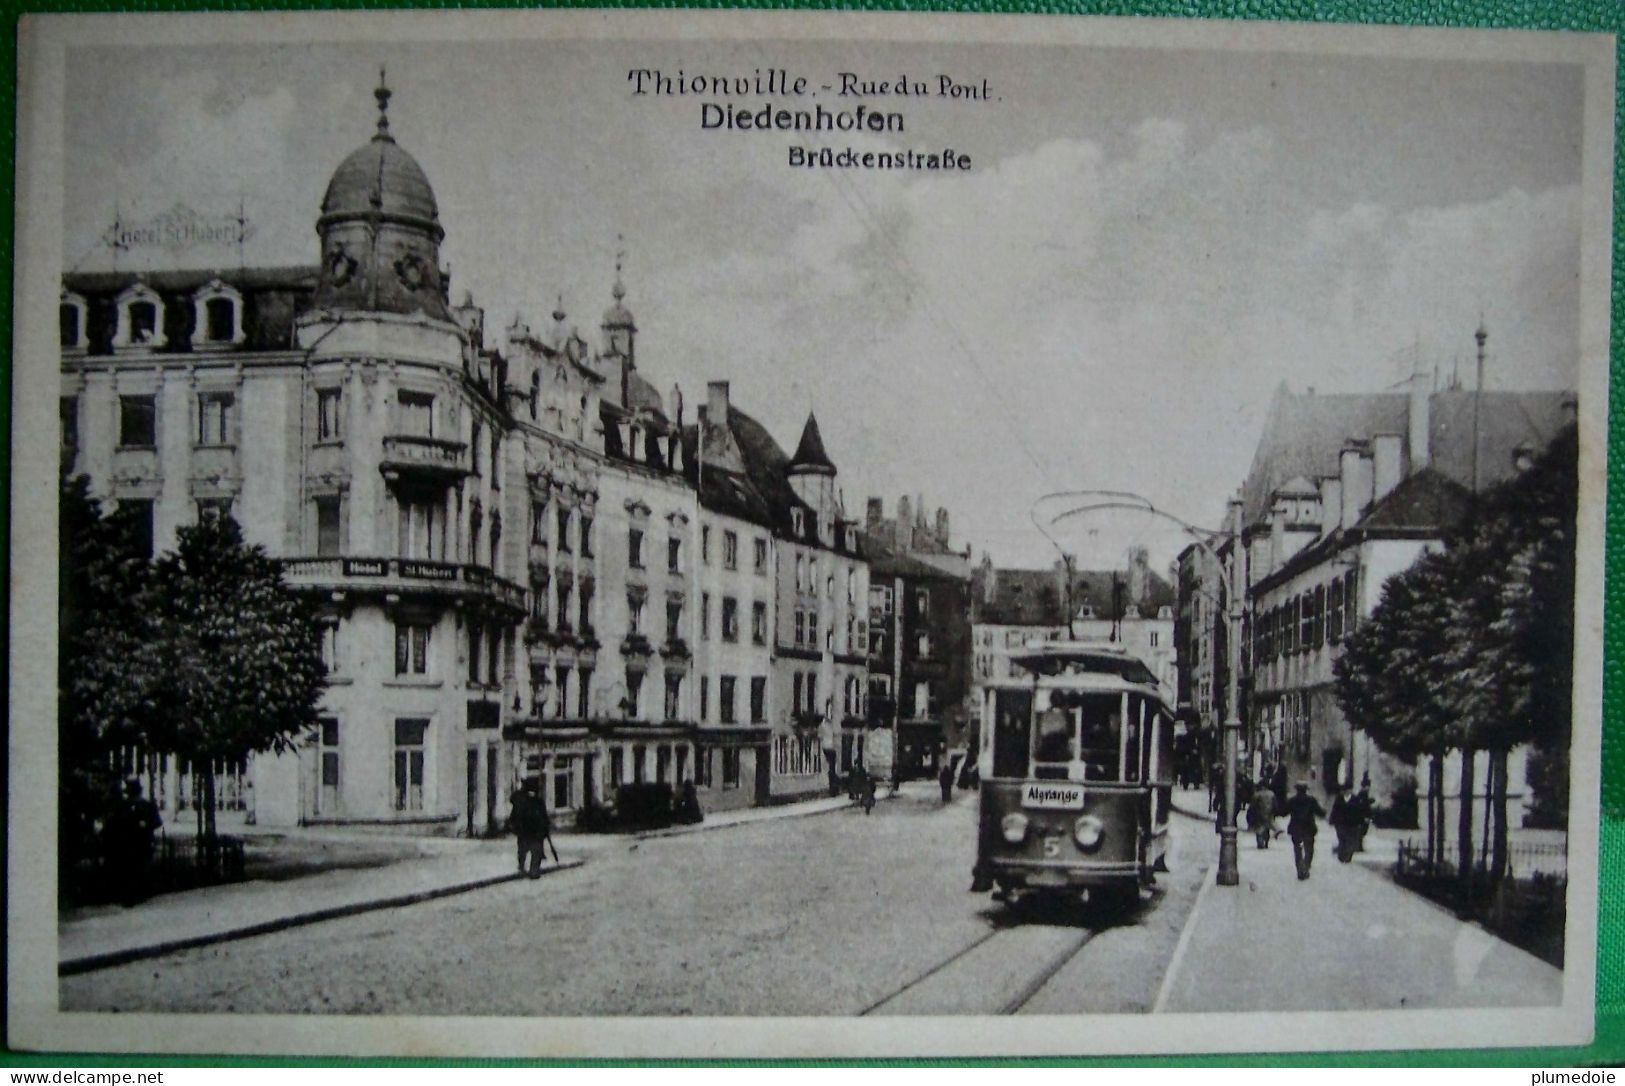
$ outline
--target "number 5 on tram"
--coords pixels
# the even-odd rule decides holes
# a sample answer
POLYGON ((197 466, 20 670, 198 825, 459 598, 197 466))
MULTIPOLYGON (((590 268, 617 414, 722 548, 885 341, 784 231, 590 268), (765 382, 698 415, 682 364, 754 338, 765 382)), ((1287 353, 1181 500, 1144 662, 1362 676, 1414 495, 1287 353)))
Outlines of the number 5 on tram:
POLYGON ((984 689, 978 764, 981 777, 979 831, 972 891, 985 892, 997 884, 1009 899, 1029 891, 1089 891, 1091 898, 1130 902, 1165 864, 1173 769, 1173 718, 1160 695, 1156 678, 1141 660, 1117 646, 1061 642, 1034 645, 1012 658, 1016 678, 990 681, 984 689))

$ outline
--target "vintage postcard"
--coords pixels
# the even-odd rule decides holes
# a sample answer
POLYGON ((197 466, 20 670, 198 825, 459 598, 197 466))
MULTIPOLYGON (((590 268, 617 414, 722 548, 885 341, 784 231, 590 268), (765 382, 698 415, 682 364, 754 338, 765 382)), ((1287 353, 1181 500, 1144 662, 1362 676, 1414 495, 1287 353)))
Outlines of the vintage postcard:
POLYGON ((660 1057, 970 1056, 1584 1044, 1593 1035, 1615 43, 1602 35, 947 15, 473 12, 29 16, 21 34, 14 469, 8 1023, 14 1044, 56 1051, 660 1057))

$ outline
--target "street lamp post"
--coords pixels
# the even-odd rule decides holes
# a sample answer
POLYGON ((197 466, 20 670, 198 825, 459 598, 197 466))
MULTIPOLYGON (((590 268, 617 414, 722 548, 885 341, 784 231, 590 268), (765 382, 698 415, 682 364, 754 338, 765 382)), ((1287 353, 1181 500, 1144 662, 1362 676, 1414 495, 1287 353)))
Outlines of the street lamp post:
POLYGON ((1242 508, 1239 494, 1229 502, 1232 539, 1230 587, 1227 612, 1229 628, 1228 647, 1229 695, 1222 727, 1224 767, 1224 794, 1221 806, 1220 851, 1216 881, 1219 885, 1234 886, 1239 884, 1236 817, 1237 795, 1236 763, 1239 756, 1240 716, 1240 658, 1243 611, 1244 576, 1242 546, 1242 508))
POLYGON ((1142 513, 1171 521, 1189 534, 1221 571, 1225 563, 1208 540, 1227 536, 1232 542, 1229 599, 1227 613, 1230 692, 1221 728, 1224 765, 1223 792, 1220 805, 1220 850, 1216 882, 1223 886, 1239 885, 1236 818, 1237 804, 1237 765, 1242 724, 1240 717, 1240 657, 1245 587, 1245 556, 1242 549, 1242 502, 1239 493, 1228 502, 1229 529, 1216 531, 1202 529, 1156 507, 1140 495, 1121 491, 1083 490, 1052 493, 1040 498, 1029 515, 1033 523, 1065 557, 1065 552, 1044 528, 1037 515, 1037 504, 1053 498, 1087 498, 1102 499, 1061 512, 1048 520, 1051 525, 1069 517, 1089 512, 1118 510, 1142 513))

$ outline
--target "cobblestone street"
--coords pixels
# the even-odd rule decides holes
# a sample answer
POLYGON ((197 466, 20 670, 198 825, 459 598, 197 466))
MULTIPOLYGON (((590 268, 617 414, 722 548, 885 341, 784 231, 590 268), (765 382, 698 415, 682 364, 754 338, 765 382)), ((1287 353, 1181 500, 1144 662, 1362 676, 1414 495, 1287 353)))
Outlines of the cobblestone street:
POLYGON ((1173 867, 1135 913, 1101 920, 1084 909, 1008 908, 967 890, 974 847, 975 795, 963 792, 949 809, 919 791, 882 803, 867 818, 858 809, 641 842, 596 839, 588 865, 535 882, 509 883, 409 908, 377 912, 63 979, 63 1009, 434 1014, 849 1015, 872 1009, 887 1013, 999 1013, 1021 994, 1032 1012, 1148 1010, 1211 855, 1211 830, 1199 823, 1177 820, 1173 867), (1089 943, 1035 990, 1023 992, 1046 967, 1081 938, 1089 943), (920 980, 940 962, 991 936, 951 967, 920 980))

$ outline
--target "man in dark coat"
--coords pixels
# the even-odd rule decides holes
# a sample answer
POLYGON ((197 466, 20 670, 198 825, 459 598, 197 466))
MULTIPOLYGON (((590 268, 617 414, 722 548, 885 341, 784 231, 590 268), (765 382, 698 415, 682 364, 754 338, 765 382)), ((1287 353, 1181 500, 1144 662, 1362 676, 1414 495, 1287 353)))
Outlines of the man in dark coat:
POLYGON ((1317 818, 1324 817, 1326 813, 1319 803, 1309 794, 1307 782, 1299 781, 1295 787, 1295 793, 1286 803, 1286 813, 1288 817, 1287 832, 1293 843, 1298 879, 1303 880, 1309 879, 1317 830, 1317 818))
POLYGON ((1267 848, 1274 833, 1274 821, 1276 806, 1274 792, 1262 781, 1254 790, 1248 804, 1247 813, 1248 828, 1256 834, 1258 848, 1263 849, 1267 848))
POLYGON ((535 778, 526 778, 513 796, 509 824, 515 835, 518 869, 533 879, 540 877, 540 865, 544 858, 543 842, 549 835, 548 817, 539 790, 539 781, 535 778))

